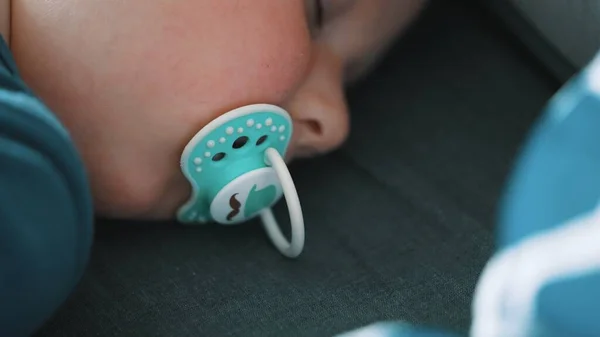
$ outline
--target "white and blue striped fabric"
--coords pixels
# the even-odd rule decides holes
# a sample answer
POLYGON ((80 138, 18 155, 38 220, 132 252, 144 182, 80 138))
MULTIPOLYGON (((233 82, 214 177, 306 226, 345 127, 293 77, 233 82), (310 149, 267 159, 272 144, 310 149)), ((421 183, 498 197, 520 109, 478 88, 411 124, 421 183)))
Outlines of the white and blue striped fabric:
MULTIPOLYGON (((510 181, 502 204, 498 226, 498 249, 485 268, 477 286, 472 307, 473 317, 469 337, 600 337, 600 53, 595 60, 560 90, 550 102, 524 148, 510 181)), ((456 335, 412 327, 403 323, 381 323, 339 336, 341 337, 453 337, 456 335)))

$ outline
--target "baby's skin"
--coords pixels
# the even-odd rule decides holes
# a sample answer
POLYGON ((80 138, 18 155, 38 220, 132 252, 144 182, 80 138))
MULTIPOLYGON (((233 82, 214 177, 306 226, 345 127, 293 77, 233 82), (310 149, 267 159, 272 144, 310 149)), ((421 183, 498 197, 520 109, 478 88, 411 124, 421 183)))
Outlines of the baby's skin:
POLYGON ((24 79, 66 126, 83 158, 89 178, 97 213, 106 217, 146 219, 170 219, 189 197, 190 187, 179 167, 179 159, 184 147, 194 134, 216 117, 234 108, 255 103, 270 103, 286 109, 292 117, 295 129, 287 160, 327 153, 343 143, 348 134, 349 122, 343 86, 367 72, 420 11, 425 0, 126 0, 0 0, 0 31, 8 42, 24 79))

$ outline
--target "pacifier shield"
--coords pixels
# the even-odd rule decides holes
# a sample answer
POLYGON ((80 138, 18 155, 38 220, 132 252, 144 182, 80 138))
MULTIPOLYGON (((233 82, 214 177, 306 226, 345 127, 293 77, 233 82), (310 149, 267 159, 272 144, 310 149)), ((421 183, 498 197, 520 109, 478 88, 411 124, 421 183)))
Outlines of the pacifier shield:
POLYGON ((189 224, 213 221, 223 224, 234 224, 248 220, 274 204, 283 196, 282 188, 275 172, 265 161, 265 151, 270 148, 274 149, 284 158, 292 135, 292 121, 287 112, 279 107, 267 104, 255 104, 235 109, 224 114, 212 121, 199 131, 186 146, 181 157, 181 170, 192 186, 192 196, 178 211, 178 221, 189 224))
POLYGON ((280 199, 282 195, 282 189, 275 171, 270 166, 252 171, 239 177, 227 185, 216 195, 211 204, 210 209, 211 217, 217 222, 223 224, 235 224, 246 221, 254 217, 262 210, 270 207, 280 199))

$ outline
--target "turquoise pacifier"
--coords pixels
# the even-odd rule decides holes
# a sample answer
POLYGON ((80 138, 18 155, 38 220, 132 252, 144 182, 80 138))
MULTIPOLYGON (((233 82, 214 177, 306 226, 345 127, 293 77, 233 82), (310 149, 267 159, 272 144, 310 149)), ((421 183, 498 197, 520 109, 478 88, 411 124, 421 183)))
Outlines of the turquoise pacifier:
POLYGON ((286 111, 276 106, 265 104, 256 104, 237 108, 222 115, 208 124, 198 132, 186 146, 181 157, 181 170, 192 186, 192 196, 178 211, 178 220, 187 224, 198 224, 212 221, 225 225, 239 224, 260 215, 267 233, 278 250, 287 257, 296 257, 301 253, 304 243, 304 223, 298 196, 293 181, 283 158, 287 150, 292 134, 292 120, 286 111), (272 212, 271 207, 280 200, 284 194, 290 216, 292 234, 290 243, 283 235, 272 212))

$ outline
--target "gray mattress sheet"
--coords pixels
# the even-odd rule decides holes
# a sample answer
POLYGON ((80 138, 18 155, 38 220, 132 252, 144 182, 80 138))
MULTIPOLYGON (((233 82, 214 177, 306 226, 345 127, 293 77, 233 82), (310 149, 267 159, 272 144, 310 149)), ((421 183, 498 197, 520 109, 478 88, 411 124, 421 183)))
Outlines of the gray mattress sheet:
MULTIPOLYGON (((470 303, 477 276, 493 248, 493 226, 497 202, 519 144, 557 85, 528 54, 522 51, 480 10, 456 1, 436 1, 407 36, 398 43, 376 73, 349 91, 354 123, 351 136, 344 148, 326 157, 294 164, 292 169, 304 209, 307 240, 304 254, 296 261, 285 260, 271 246, 257 222, 231 228, 211 226, 193 230, 168 223, 99 222, 90 268, 77 292, 36 336, 52 337, 257 336, 329 336, 379 320, 406 320, 466 331, 470 317, 470 303)), ((280 204, 278 215, 284 219, 286 210, 280 204)))

